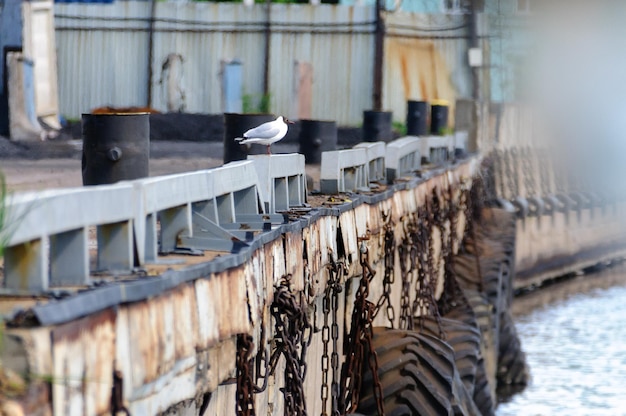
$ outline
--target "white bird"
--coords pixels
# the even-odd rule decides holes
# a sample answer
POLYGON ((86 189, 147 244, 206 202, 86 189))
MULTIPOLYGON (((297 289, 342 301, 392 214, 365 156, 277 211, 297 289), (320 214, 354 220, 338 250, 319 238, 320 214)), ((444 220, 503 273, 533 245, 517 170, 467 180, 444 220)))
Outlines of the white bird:
POLYGON ((242 138, 235 138, 235 141, 239 142, 239 144, 259 144, 267 146, 267 154, 271 154, 270 148, 271 144, 281 140, 286 134, 288 130, 288 124, 293 124, 295 123, 281 116, 279 116, 276 120, 262 124, 245 132, 242 138))

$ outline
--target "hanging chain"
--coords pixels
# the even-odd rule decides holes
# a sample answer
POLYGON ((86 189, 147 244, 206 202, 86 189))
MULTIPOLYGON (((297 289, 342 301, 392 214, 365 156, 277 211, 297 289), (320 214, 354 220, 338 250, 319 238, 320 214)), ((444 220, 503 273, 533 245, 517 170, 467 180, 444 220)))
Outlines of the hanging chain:
POLYGON ((322 380, 321 391, 322 411, 321 416, 327 416, 328 401, 329 393, 328 375, 329 371, 329 357, 328 350, 330 339, 330 328, 329 324, 330 306, 330 298, 332 271, 330 273, 329 279, 322 302, 322 310, 324 318, 324 321, 322 329, 322 338, 323 352, 321 358, 321 362, 322 380))
POLYGON ((275 338, 276 348, 270 360, 272 373, 281 354, 285 357, 284 385, 283 392, 285 404, 284 409, 284 414, 290 416, 307 416, 304 388, 304 380, 306 376, 306 353, 311 341, 312 329, 306 312, 290 289, 290 283, 291 275, 286 275, 282 279, 275 291, 273 302, 271 306, 271 313, 275 321, 275 338))
POLYGON ((413 316, 416 316, 421 328, 423 323, 420 317, 427 316, 433 316, 436 318, 441 338, 445 340, 441 326, 440 317, 435 296, 436 287, 438 278, 438 269, 435 263, 435 248, 434 229, 437 228, 441 229, 442 220, 445 207, 440 202, 435 189, 431 199, 427 203, 423 209, 423 218, 420 238, 419 239, 421 252, 426 254, 425 258, 420 266, 423 272, 419 273, 415 288, 416 293, 413 305, 413 316), (427 244, 427 249, 423 250, 425 244, 427 244))
POLYGON ((412 277, 415 270, 415 260, 412 255, 413 254, 412 245, 412 238, 416 225, 413 217, 405 226, 404 235, 402 239, 402 243, 398 246, 398 253, 400 265, 401 279, 402 283, 401 290, 400 306, 399 329, 411 329, 413 326, 412 316, 410 306, 410 289, 413 278, 412 277))
POLYGON ((331 263, 328 268, 329 273, 329 277, 322 302, 324 318, 324 325, 322 329, 322 334, 323 352, 321 360, 322 378, 321 394, 322 404, 322 416, 327 416, 329 391, 328 378, 329 369, 332 369, 332 377, 330 389, 331 397, 331 414, 334 416, 339 415, 339 357, 338 348, 339 328, 338 321, 339 295, 342 291, 341 283, 345 272, 345 264, 335 261, 331 254, 331 263), (330 340, 332 339, 332 352, 329 360, 328 353, 330 340), (329 316, 332 310, 332 324, 329 326, 329 316))
POLYGON ((392 286, 395 282, 395 258, 396 246, 394 230, 394 224, 391 218, 391 213, 386 214, 381 212, 382 217, 385 222, 384 229, 384 267, 383 292, 376 305, 374 313, 374 318, 386 302, 387 305, 386 310, 387 318, 389 322, 390 328, 394 329, 395 314, 395 310, 390 297, 392 286))
POLYGON ((375 304, 367 300, 369 293, 369 285, 375 274, 369 262, 368 250, 366 244, 361 240, 360 253, 360 263, 363 269, 363 274, 355 298, 350 331, 346 338, 345 354, 346 358, 342 371, 340 403, 342 409, 346 409, 348 413, 354 412, 358 405, 362 385, 361 370, 366 352, 369 357, 368 364, 373 377, 373 389, 377 404, 378 416, 385 416, 381 382, 378 375, 378 361, 376 352, 373 347, 372 342, 373 332, 372 323, 375 304))
POLYGON ((237 386, 236 393, 236 416, 255 416, 254 401, 254 393, 252 369, 254 360, 249 357, 253 348, 253 340, 252 336, 245 334, 240 334, 237 338, 236 370, 237 372, 236 382, 237 386))
POLYGON ((505 181, 506 176, 505 171, 504 154, 502 150, 497 149, 493 151, 493 173, 495 185, 494 189, 497 196, 499 197, 506 198, 505 181))
POLYGON ((508 181, 508 188, 509 192, 508 199, 512 199, 519 196, 519 192, 517 178, 518 180, 517 157, 517 152, 515 148, 512 148, 505 151, 506 157, 505 168, 508 181))
POLYGON ((552 185, 550 172, 552 167, 550 158, 546 154, 541 155, 536 151, 539 168, 540 171, 542 195, 546 196, 552 193, 551 191, 552 185))
POLYGON ((524 186, 526 195, 524 196, 529 197, 536 196, 535 183, 535 175, 536 173, 533 164, 533 152, 530 147, 526 147, 521 149, 520 157, 522 161, 523 167, 524 186))
POLYGON ((449 231, 448 235, 444 235, 445 226, 441 223, 441 241, 443 253, 444 269, 444 289, 438 303, 438 307, 440 314, 445 315, 456 306, 458 295, 460 288, 456 279, 456 273, 453 266, 454 247, 458 244, 458 237, 456 233, 458 221, 458 217, 460 210, 459 205, 454 202, 454 191, 452 187, 448 191, 447 208, 447 219, 449 226, 449 231))

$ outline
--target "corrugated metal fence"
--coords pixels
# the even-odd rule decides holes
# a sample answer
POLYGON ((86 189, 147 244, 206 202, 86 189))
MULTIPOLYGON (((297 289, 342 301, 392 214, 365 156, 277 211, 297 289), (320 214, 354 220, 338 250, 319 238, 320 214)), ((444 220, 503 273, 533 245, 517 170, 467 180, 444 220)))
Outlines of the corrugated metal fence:
MULTIPOLYGON (((243 94, 255 100, 263 96, 266 35, 269 26, 270 36, 268 85, 271 111, 296 118, 300 117, 298 93, 302 75, 300 63, 311 64, 312 80, 310 87, 310 118, 335 120, 342 124, 359 124, 364 110, 372 107, 372 80, 374 53, 374 28, 375 12, 372 7, 322 6, 272 4, 268 27, 266 7, 259 5, 248 7, 241 4, 193 2, 184 3, 157 2, 154 13, 152 59, 149 64, 151 15, 150 1, 123 1, 110 4, 55 4, 61 114, 75 118, 97 106, 146 106, 151 87, 151 106, 159 110, 166 110, 162 65, 170 53, 182 55, 186 112, 219 113, 224 109, 221 74, 224 63, 236 59, 243 64, 243 94)), ((406 99, 446 99, 452 101, 458 96, 468 96, 470 75, 465 63, 466 42, 463 16, 393 13, 386 16, 388 28, 383 102, 386 109, 394 110, 394 119, 403 120, 406 99)))

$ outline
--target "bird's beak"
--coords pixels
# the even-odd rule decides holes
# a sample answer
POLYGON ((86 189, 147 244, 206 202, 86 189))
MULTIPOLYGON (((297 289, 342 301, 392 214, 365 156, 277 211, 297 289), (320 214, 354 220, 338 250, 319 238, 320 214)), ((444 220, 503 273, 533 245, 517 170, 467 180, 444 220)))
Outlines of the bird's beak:
POLYGON ((287 124, 295 124, 295 122, 286 119, 285 122, 287 124))

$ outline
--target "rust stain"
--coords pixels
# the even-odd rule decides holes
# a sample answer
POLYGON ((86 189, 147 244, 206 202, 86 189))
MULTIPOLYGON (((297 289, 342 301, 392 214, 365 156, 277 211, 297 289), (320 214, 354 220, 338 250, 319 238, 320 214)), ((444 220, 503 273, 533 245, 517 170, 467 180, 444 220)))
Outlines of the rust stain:
POLYGON ((245 267, 241 266, 215 275, 214 279, 218 287, 219 299, 228 302, 228 307, 219 308, 218 323, 219 339, 224 339, 239 333, 248 333, 251 329, 251 324, 249 319, 247 293, 247 289, 245 281, 244 268, 245 267))
POLYGON ((411 84, 409 71, 406 56, 402 55, 400 58, 400 62, 403 85, 404 95, 405 100, 410 98, 411 84))
POLYGON ((195 346, 197 342, 198 326, 198 312, 194 286, 191 282, 177 289, 172 296, 174 304, 174 319, 175 325, 174 327, 175 359, 178 360, 195 355, 195 346))
POLYGON ((57 393, 53 393, 56 398, 71 401, 73 396, 82 396, 85 408, 96 414, 105 414, 109 409, 112 380, 113 363, 115 358, 115 328, 117 315, 111 308, 88 317, 59 326, 52 331, 52 345, 54 364, 54 368, 65 368, 62 374, 58 373, 52 374, 52 378, 59 378, 63 380, 80 380, 80 389, 76 390, 75 385, 56 386, 57 393), (60 364, 69 362, 73 363, 71 368, 60 364), (61 394, 58 389, 64 390, 61 394))
POLYGON ((98 114, 103 115, 126 114, 145 113, 156 114, 160 114, 159 111, 150 107, 116 107, 106 106, 92 109, 91 114, 98 114))
POLYGON ((451 104, 450 117, 454 114, 452 106, 457 96, 457 90, 452 81, 452 68, 447 63, 438 47, 437 43, 431 40, 402 38, 387 38, 385 45, 385 60, 386 82, 385 89, 389 96, 403 96, 407 99, 419 99, 427 101, 438 99, 447 100, 451 104))
POLYGON ((292 282, 294 290, 304 290, 304 277, 303 244, 303 240, 302 231, 285 233, 285 249, 286 273, 292 274, 292 282))
POLYGON ((422 96, 421 98, 425 101, 429 101, 430 99, 428 92, 426 78, 422 75, 420 73, 419 79, 420 89, 422 92, 422 96))
POLYGON ((130 348, 131 360, 136 377, 133 377, 133 384, 138 385, 148 383, 156 379, 158 375, 157 362, 159 356, 158 349, 159 340, 157 332, 151 316, 151 305, 155 301, 143 301, 128 306, 129 333, 138 335, 130 341, 130 348))
POLYGON ((114 325, 116 318, 116 314, 113 309, 108 309, 99 313, 65 324, 60 325, 53 330, 52 335, 53 343, 60 342, 74 342, 78 340, 88 332, 92 331, 97 327, 101 325, 114 325))

